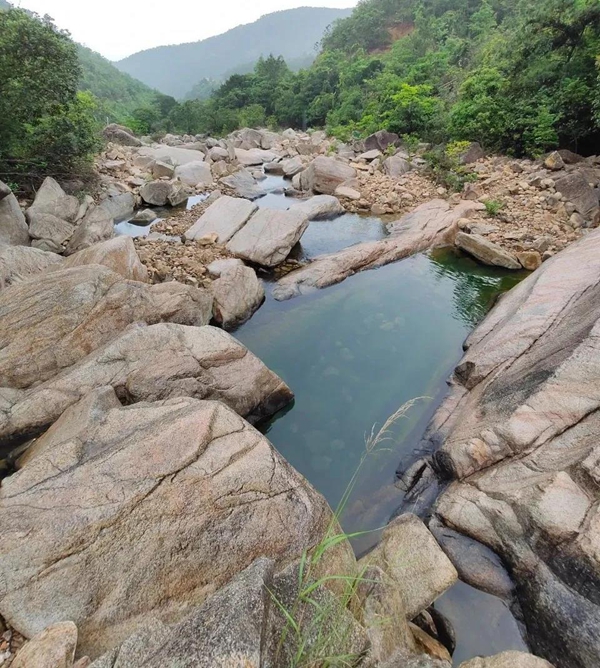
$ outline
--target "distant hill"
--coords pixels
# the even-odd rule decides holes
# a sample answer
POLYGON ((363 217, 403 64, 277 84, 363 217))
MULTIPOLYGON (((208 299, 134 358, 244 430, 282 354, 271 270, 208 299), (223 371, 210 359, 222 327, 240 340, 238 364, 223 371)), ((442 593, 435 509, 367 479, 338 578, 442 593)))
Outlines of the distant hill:
POLYGON ((159 47, 137 53, 116 63, 118 68, 163 93, 183 99, 201 79, 218 80, 224 79, 227 74, 247 67, 249 63, 254 63, 260 56, 281 55, 287 60, 305 59, 307 63, 316 53, 315 46, 322 38, 326 28, 335 21, 347 17, 352 13, 352 9, 340 9, 303 7, 269 14, 250 24, 239 26, 221 35, 193 43, 159 47))

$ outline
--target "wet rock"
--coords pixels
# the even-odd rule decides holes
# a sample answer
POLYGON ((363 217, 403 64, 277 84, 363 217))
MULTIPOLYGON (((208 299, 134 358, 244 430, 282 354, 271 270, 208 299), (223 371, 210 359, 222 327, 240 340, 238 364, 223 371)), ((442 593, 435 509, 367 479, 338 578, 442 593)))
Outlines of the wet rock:
POLYGON ((378 150, 385 153, 390 145, 398 146, 400 142, 399 135, 383 130, 381 130, 367 137, 364 142, 365 150, 368 151, 378 150))
POLYGON ((459 668, 553 668, 552 664, 531 654, 514 651, 509 651, 491 657, 483 658, 475 658, 461 664, 459 668))
POLYGON ((69 223, 74 223, 77 219, 79 211, 79 202, 76 197, 68 196, 56 181, 52 177, 47 177, 38 191, 32 205, 27 212, 27 218, 29 219, 31 214, 49 214, 69 223))
POLYGON ((142 146, 142 142, 134 136, 132 131, 128 128, 117 124, 110 124, 104 128, 103 133, 104 138, 108 141, 125 146, 139 147, 142 146))
POLYGON ((329 195, 317 195, 301 202, 299 202, 290 207, 290 211, 297 212, 307 217, 309 221, 316 220, 323 220, 336 217, 345 213, 345 209, 336 197, 329 195))
POLYGON ((483 263, 488 265, 502 267, 509 269, 520 269, 521 265, 517 258, 497 245, 493 243, 484 237, 474 234, 467 234, 463 232, 459 232, 456 236, 455 243, 458 248, 471 255, 483 263))
POLYGON ((561 155, 558 151, 554 151, 548 155, 544 161, 544 167, 552 171, 559 171, 565 168, 565 164, 561 155))
POLYGON ((227 242, 243 227, 258 208, 255 204, 246 199, 222 196, 209 206, 203 214, 197 221, 185 234, 185 238, 189 240, 195 240, 211 233, 217 233, 217 242, 222 244, 227 242))
POLYGON ((25 246, 15 246, 0 244, 0 288, 4 288, 21 281, 25 280, 31 276, 42 272, 52 267, 57 267, 62 265, 63 261, 62 257, 52 252, 48 252, 25 246))
POLYGON ((213 181, 213 179, 210 166, 206 163, 201 161, 192 161, 194 162, 189 162, 176 168, 175 175, 181 182, 190 187, 198 187, 209 186, 213 181))
POLYGON ((388 525, 383 534, 381 541, 375 550, 361 560, 360 564, 378 566, 403 590, 407 619, 412 619, 432 604, 436 599, 456 582, 458 578, 455 568, 441 549, 433 536, 420 519, 413 515, 407 514, 398 518, 388 525))
POLYGON ((286 211, 266 209, 260 209, 232 238, 226 246, 231 253, 243 259, 268 267, 276 266, 285 260, 293 247, 300 239, 310 223, 304 214, 290 210, 286 211))
POLYGON ((307 184, 304 189, 313 191, 316 193, 332 195, 338 186, 356 176, 356 171, 351 167, 333 158, 320 156, 313 160, 303 174, 303 183, 307 184))
POLYGON ((408 160, 405 159, 400 156, 391 156, 384 161, 383 165, 385 173, 392 178, 399 178, 411 170, 411 166, 408 160))
POLYGON ((220 179, 220 183, 228 187, 239 197, 254 200, 261 197, 265 194, 258 185, 256 181, 250 173, 245 169, 241 169, 226 177, 220 179))
POLYGON ((473 202, 463 202, 454 209, 444 200, 434 200, 420 206, 389 227, 391 233, 389 237, 379 241, 360 243, 338 252, 319 257, 305 267, 289 274, 279 281, 273 293, 276 299, 281 300, 288 299, 315 288, 321 288, 338 283, 359 271, 383 266, 429 248, 453 243, 458 229, 458 221, 476 210, 482 209, 483 205, 473 202))
POLYGON ((33 635, 57 619, 71 617, 79 628, 78 652, 94 658, 116 646, 153 618, 175 624, 206 601, 202 616, 183 627, 162 647, 170 653, 188 652, 190 646, 227 649, 226 640, 256 638, 256 617, 239 613, 244 590, 258 592, 260 576, 251 577, 246 587, 235 584, 211 605, 209 597, 252 563, 258 553, 281 564, 300 558, 304 550, 316 544, 332 518, 325 500, 277 453, 265 438, 222 403, 182 398, 87 413, 75 424, 67 417, 55 426, 53 447, 3 483, 0 493, 1 554, 4 574, 0 613, 12 624, 33 635))
POLYGON ((27 223, 16 198, 7 185, 0 181, 0 187, 2 194, 0 201, 0 243, 10 245, 19 245, 28 246, 30 243, 29 233, 27 223))
POLYGON ((146 268, 140 261, 134 246, 132 238, 125 236, 119 236, 112 239, 98 243, 75 253, 69 257, 59 266, 63 269, 86 265, 102 265, 127 279, 148 283, 148 272, 146 268))
POLYGON ((140 195, 144 201, 148 204, 156 206, 165 206, 168 202, 169 196, 172 191, 172 182, 156 180, 158 181, 147 182, 140 190, 140 195))
POLYGON ((573 172, 555 180, 555 186, 556 190, 575 206, 577 212, 586 218, 598 205, 598 199, 593 189, 589 184, 586 178, 580 172, 573 172))
POLYGON ((77 644, 77 628, 73 622, 67 621, 52 624, 29 640, 18 653, 11 664, 12 668, 72 668, 77 644))
POLYGON ((72 254, 114 237, 114 220, 101 205, 90 209, 84 218, 80 223, 66 245, 65 251, 65 255, 72 255, 72 254))
POLYGON ((241 264, 229 266, 220 272, 220 277, 215 280, 210 287, 214 297, 213 314, 214 320, 226 330, 233 329, 248 320, 264 301, 265 297, 265 292, 262 284, 258 279, 254 270, 241 264))

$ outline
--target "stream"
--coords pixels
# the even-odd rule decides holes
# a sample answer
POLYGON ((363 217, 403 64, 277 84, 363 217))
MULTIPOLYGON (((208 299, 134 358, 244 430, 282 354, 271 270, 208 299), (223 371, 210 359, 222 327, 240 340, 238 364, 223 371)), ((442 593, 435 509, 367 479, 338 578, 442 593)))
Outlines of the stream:
MULTIPOLYGON (((233 334, 291 387, 296 397, 293 404, 260 427, 280 453, 325 496, 332 507, 336 509, 365 452, 365 439, 404 403, 420 398, 392 430, 389 438, 366 457, 341 520, 345 532, 369 532, 352 541, 358 557, 378 543, 379 530, 403 504, 404 493, 398 484, 396 470, 403 471, 424 454, 417 449, 425 427, 446 393, 446 381, 462 354, 463 341, 492 306, 496 297, 516 285, 524 274, 483 266, 449 248, 418 255, 380 269, 360 273, 333 287, 285 302, 276 302, 271 295, 272 284, 266 281, 267 300, 255 315, 233 334)), ((459 582, 434 604, 452 622, 457 634, 455 665, 479 655, 489 655, 512 649, 528 651, 518 625, 504 601, 459 582)), ((364 241, 383 238, 386 234, 385 222, 375 217, 347 214, 331 221, 313 221, 291 256, 305 260, 364 241)), ((259 206, 286 209, 295 202, 283 195, 284 179, 270 176, 261 183, 268 195, 256 201, 259 206)), ((121 223, 117 232, 130 234, 128 223, 121 223)))

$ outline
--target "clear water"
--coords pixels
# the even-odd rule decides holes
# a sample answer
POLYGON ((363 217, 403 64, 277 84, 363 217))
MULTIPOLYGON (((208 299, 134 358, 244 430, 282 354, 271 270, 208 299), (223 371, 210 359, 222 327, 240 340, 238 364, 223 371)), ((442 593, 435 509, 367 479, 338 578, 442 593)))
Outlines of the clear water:
POLYGON ((149 225, 139 225, 130 222, 131 218, 115 224, 115 233, 117 236, 122 235, 133 237, 144 237, 148 236, 156 224, 162 220, 180 214, 182 210, 189 210, 194 206, 205 200, 209 194, 193 195, 183 204, 177 207, 168 208, 164 207, 155 207, 154 210, 158 218, 149 225))

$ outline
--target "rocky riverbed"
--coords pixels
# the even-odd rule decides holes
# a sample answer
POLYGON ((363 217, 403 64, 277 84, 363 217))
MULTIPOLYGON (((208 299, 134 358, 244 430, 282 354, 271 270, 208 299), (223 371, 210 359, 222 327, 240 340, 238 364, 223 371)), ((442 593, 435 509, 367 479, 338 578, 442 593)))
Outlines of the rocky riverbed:
MULTIPOLYGON (((6 185, 0 184, 0 435, 5 476, 0 487, 0 614, 3 634, 0 665, 15 667, 288 666, 301 641, 309 652, 351 656, 355 666, 444 668, 451 663, 452 631, 432 604, 460 578, 519 604, 531 648, 559 668, 596 667, 598 658, 595 438, 596 387, 594 342, 597 318, 598 254, 598 160, 557 152, 539 163, 491 158, 469 149, 473 177, 461 194, 451 194, 427 177, 423 157, 406 153, 395 136, 378 132, 361 145, 345 146, 321 133, 241 131, 225 139, 167 136, 158 144, 144 143, 119 127, 106 128, 107 148, 97 161, 102 187, 98 196, 78 199, 48 178, 24 211, 6 185), (455 245, 492 266, 536 271, 502 300, 471 336, 447 398, 427 431, 426 442, 437 454, 414 469, 405 481, 414 491, 430 472, 454 481, 438 499, 430 526, 408 512, 389 522, 378 546, 358 563, 347 539, 321 554, 322 539, 340 530, 326 501, 253 426, 291 404, 294 390, 228 332, 250 318, 266 298, 260 275, 278 278, 274 296, 284 300, 435 247, 455 245), (313 221, 337 217, 347 210, 386 215, 387 236, 294 264, 289 256, 313 221), (257 205, 265 172, 289 178, 289 207, 276 209, 257 205), (135 219, 150 229, 144 238, 115 237, 115 221, 135 219), (291 634, 284 608, 303 620, 299 634, 291 634), (209 197, 184 213, 176 208, 196 194, 209 197), (315 609, 335 611, 314 630, 315 609), (476 541, 470 549, 457 549, 465 536, 476 541), (175 216, 165 217, 157 207, 175 207, 175 216), (339 584, 353 581, 350 597, 339 584), (302 587, 310 588, 311 602, 301 596, 302 587)), ((463 668, 549 668, 549 662, 520 651, 464 662, 463 668)))

